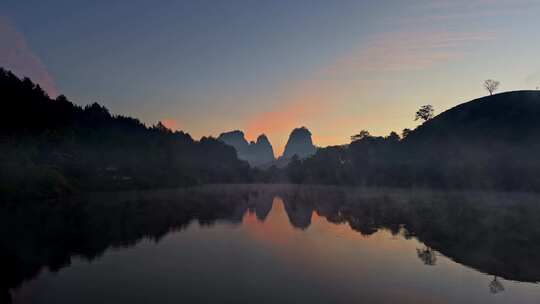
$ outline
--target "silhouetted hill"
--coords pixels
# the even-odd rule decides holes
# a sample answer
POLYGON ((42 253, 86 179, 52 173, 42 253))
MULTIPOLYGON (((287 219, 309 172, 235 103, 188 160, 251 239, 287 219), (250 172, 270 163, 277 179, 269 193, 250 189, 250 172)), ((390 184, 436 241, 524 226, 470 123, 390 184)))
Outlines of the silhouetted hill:
POLYGON ((308 157, 315 154, 316 148, 313 144, 311 136, 311 132, 305 127, 301 127, 293 130, 290 135, 284 151, 283 157, 287 159, 291 158, 295 155, 299 157, 300 159, 308 157))
POLYGON ((273 162, 275 158, 274 157, 273 149, 267 137, 263 134, 258 137, 256 142, 252 142, 248 143, 242 131, 237 130, 223 133, 217 139, 235 148, 239 159, 246 160, 252 166, 259 166, 273 162))
POLYGON ((148 127, 135 118, 110 114, 106 108, 96 103, 83 107, 74 104, 62 95, 53 100, 48 97, 40 87, 27 78, 21 80, 13 74, 0 68, 0 158, 0 198, 33 197, 49 197, 76 190, 102 190, 126 188, 166 187, 221 182, 247 182, 250 176, 249 165, 237 158, 234 149, 213 138, 203 138, 199 141, 193 140, 189 134, 168 129, 161 123, 148 127))
POLYGON ((484 189, 540 191, 540 140, 540 91, 516 91, 480 98, 457 106, 429 120, 411 132, 402 140, 395 132, 386 137, 369 135, 369 132, 361 132, 353 137, 353 141, 349 146, 321 148, 313 157, 289 164, 287 171, 290 179, 296 183, 317 183, 375 185, 380 186, 451 188, 466 189, 484 189))
POLYGON ((540 91, 514 91, 484 97, 468 102, 459 105, 444 112, 423 124, 409 134, 404 141, 408 143, 421 144, 422 142, 430 143, 456 145, 501 144, 522 144, 527 143, 538 144, 538 135, 540 135, 540 91))

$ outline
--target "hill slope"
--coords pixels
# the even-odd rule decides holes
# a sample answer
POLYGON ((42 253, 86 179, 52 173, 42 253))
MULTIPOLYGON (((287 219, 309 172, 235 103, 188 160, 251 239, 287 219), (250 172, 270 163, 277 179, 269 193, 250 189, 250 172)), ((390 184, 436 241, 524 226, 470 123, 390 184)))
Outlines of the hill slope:
POLYGON ((480 98, 459 105, 444 112, 420 126, 409 134, 404 142, 419 143, 427 141, 442 144, 489 144, 498 143, 513 144, 536 143, 540 134, 540 91, 513 91, 480 98))
POLYGON ((530 191, 540 191, 540 102, 540 91, 515 91, 481 98, 461 104, 444 112, 410 132, 406 138, 401 140, 397 136, 379 137, 367 135, 355 140, 348 146, 319 149, 314 156, 303 161, 292 164, 288 169, 291 180, 301 183, 359 184, 363 185, 409 187, 427 187, 461 189, 486 189, 530 191))

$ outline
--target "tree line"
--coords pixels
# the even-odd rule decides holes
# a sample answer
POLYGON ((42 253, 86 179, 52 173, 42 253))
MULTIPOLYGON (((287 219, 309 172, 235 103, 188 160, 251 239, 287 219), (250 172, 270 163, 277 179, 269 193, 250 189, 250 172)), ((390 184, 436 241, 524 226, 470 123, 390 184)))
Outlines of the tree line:
POLYGON ((401 136, 392 131, 388 136, 373 136, 366 129, 352 136, 350 144, 319 149, 314 156, 303 160, 295 158, 286 169, 289 180, 300 184, 342 184, 367 186, 418 187, 450 189, 491 189, 507 191, 540 191, 540 179, 538 175, 540 168, 540 162, 537 157, 540 152, 540 145, 537 139, 540 134, 540 94, 536 91, 518 91, 492 95, 499 83, 490 79, 484 84, 490 95, 455 107, 435 118, 433 105, 423 105, 415 114, 414 119, 423 122, 414 130, 404 129, 401 136))
POLYGON ((21 79, 8 71, 0 68, 0 89, 2 110, 0 116, 0 199, 53 197, 76 191, 186 186, 208 183, 235 182, 246 182, 251 178, 249 165, 238 159, 234 149, 211 137, 205 137, 197 142, 189 134, 168 129, 160 122, 152 126, 146 126, 135 118, 111 114, 107 108, 96 103, 82 107, 74 104, 62 95, 52 100, 39 85, 27 78, 21 79))

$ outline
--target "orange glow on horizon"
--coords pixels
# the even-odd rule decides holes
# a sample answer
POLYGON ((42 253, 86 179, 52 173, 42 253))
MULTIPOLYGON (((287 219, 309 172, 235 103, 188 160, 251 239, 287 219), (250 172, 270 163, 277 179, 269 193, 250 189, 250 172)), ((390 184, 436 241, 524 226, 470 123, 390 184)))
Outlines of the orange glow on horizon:
POLYGON ((161 120, 161 122, 162 124, 169 129, 173 130, 174 131, 179 130, 179 124, 177 120, 169 118, 165 118, 161 120))

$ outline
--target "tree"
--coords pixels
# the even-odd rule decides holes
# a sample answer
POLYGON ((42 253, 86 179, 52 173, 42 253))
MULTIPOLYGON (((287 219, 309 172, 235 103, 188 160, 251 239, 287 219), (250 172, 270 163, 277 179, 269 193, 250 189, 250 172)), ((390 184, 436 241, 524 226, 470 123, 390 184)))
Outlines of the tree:
POLYGON ((427 247, 423 249, 417 249, 417 255, 420 260, 426 265, 431 266, 435 265, 437 260, 436 256, 436 252, 432 249, 428 247, 427 247))
POLYGON ((396 132, 392 131, 386 138, 386 140, 388 140, 392 142, 396 142, 400 141, 401 138, 400 137, 396 132))
POLYGON ((434 114, 434 109, 432 105, 423 105, 425 106, 421 106, 419 110, 416 112, 415 117, 415 121, 420 119, 424 121, 427 121, 433 118, 434 114))
POLYGON ((152 127, 154 129, 164 133, 172 133, 172 130, 167 127, 160 121, 158 121, 158 123, 152 127))
POLYGON ((402 133, 402 137, 403 139, 407 137, 412 131, 412 130, 408 128, 404 128, 406 129, 403 129, 402 133))
POLYGON ((351 140, 352 142, 364 139, 365 138, 371 137, 371 135, 369 131, 365 130, 361 130, 359 133, 352 136, 351 135, 351 140))
POLYGON ((489 286, 490 292, 494 294, 497 293, 504 291, 504 287, 500 281, 498 280, 497 276, 494 276, 494 279, 491 281, 490 282, 489 286))
POLYGON ((497 90, 500 83, 499 81, 491 80, 493 79, 489 79, 484 82, 484 87, 490 94, 491 96, 497 90))

